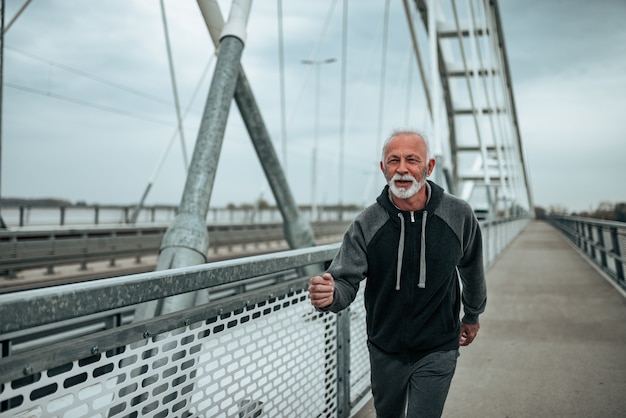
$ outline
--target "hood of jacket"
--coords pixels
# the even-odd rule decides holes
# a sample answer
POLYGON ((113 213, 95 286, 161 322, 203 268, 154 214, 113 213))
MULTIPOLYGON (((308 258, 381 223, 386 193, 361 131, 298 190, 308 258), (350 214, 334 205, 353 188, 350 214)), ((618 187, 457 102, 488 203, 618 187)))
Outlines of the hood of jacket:
POLYGON ((398 243, 398 260, 396 268, 396 290, 400 290, 401 279, 403 263, 405 235, 405 222, 413 221, 417 218, 421 220, 420 251, 420 269, 416 284, 420 288, 426 288, 426 273, 427 269, 426 258, 426 227, 428 218, 433 216, 435 208, 439 205, 444 192, 443 188, 428 180, 424 186, 427 190, 427 201, 424 209, 413 211, 405 211, 398 208, 393 202, 390 189, 387 184, 377 199, 378 203, 389 212, 391 220, 398 223, 400 231, 398 243))

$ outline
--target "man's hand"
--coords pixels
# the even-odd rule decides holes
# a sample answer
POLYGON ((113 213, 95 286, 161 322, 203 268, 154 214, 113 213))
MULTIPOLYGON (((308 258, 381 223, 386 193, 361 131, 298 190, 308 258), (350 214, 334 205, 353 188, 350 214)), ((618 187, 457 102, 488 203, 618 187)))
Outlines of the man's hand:
POLYGON ((480 327, 480 325, 478 322, 475 324, 469 324, 462 322, 461 325, 461 333, 459 342, 461 346, 467 346, 472 343, 472 342, 476 337, 480 327))
POLYGON ((331 274, 326 273, 321 276, 316 276, 310 279, 308 290, 312 305, 317 308, 321 308, 329 306, 333 302, 334 296, 334 280, 331 274))

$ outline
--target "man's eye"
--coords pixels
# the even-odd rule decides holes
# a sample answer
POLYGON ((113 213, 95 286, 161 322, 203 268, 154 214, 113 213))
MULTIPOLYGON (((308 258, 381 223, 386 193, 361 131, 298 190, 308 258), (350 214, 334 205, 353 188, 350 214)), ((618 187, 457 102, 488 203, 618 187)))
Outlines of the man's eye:
POLYGON ((397 159, 391 159, 386 162, 389 164, 396 164, 400 161, 397 159))

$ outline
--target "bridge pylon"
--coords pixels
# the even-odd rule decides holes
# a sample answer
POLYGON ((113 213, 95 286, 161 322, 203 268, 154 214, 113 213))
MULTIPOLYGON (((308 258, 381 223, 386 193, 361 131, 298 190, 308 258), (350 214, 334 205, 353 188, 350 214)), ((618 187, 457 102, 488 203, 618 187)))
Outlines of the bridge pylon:
POLYGON ((449 3, 435 0, 414 0, 429 38, 429 54, 425 58, 417 47, 415 53, 420 63, 427 58, 430 63, 429 85, 430 93, 428 97, 434 132, 433 147, 448 190, 468 201, 479 211, 492 218, 532 212, 532 196, 526 167, 501 21, 497 1, 453 1, 449 3))

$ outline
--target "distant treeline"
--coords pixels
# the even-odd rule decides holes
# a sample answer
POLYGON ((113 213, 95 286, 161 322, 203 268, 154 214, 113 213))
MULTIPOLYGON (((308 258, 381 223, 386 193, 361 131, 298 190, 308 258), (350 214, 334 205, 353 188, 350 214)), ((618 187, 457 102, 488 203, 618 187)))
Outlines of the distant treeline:
POLYGON ((613 203, 611 202, 601 202, 595 210, 589 211, 573 212, 569 211, 565 208, 557 206, 552 206, 547 209, 540 207, 535 207, 536 218, 541 219, 547 216, 556 216, 560 215, 575 216, 622 222, 626 222, 626 202, 613 203))

